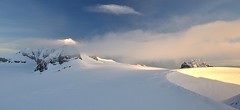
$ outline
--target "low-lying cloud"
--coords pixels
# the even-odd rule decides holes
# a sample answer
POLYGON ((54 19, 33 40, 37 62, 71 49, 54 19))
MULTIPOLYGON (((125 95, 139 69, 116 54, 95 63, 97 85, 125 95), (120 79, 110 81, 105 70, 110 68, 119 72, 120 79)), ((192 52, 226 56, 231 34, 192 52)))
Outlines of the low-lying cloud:
POLYGON ((25 39, 8 42, 0 44, 1 47, 0 50, 10 51, 19 50, 28 47, 33 47, 37 48, 42 47, 49 47, 65 45, 74 45, 79 48, 81 52, 86 53, 90 55, 96 55, 102 57, 107 57, 114 58, 120 61, 130 63, 152 63, 156 66, 160 66, 167 67, 166 65, 171 66, 178 67, 183 60, 193 58, 199 58, 205 60, 214 65, 219 66, 224 66, 229 65, 236 66, 240 66, 240 41, 239 43, 240 35, 240 20, 236 20, 234 21, 220 21, 212 22, 207 24, 197 25, 190 28, 186 30, 181 32, 171 33, 162 33, 150 31, 139 30, 135 30, 124 32, 111 32, 100 36, 96 36, 92 39, 88 40, 75 41, 71 39, 29 39, 25 39))
POLYGON ((94 12, 105 13, 120 15, 125 14, 130 14, 141 15, 141 13, 128 6, 123 5, 111 4, 100 4, 102 5, 98 5, 94 7, 90 7, 89 10, 94 12))
POLYGON ((231 64, 234 65, 239 65, 240 57, 240 42, 235 39, 240 39, 240 21, 239 20, 235 21, 218 21, 206 24, 198 25, 194 26, 187 30, 181 32, 173 33, 161 33, 149 31, 140 30, 136 30, 120 33, 109 33, 104 35, 99 38, 87 42, 83 42, 83 46, 82 49, 86 52, 97 55, 102 56, 118 57, 125 62, 143 62, 167 60, 173 60, 193 58, 198 58, 210 60, 211 63, 223 65, 230 62, 239 62, 238 64, 231 64))
POLYGON ((58 48, 65 45, 69 45, 73 47, 78 47, 79 49, 80 45, 79 42, 75 41, 74 40, 70 38, 62 39, 54 39, 38 38, 27 38, 29 39, 24 39, 8 40, 0 43, 0 54, 16 53, 21 50, 27 48, 35 48, 33 49, 40 48, 58 48))

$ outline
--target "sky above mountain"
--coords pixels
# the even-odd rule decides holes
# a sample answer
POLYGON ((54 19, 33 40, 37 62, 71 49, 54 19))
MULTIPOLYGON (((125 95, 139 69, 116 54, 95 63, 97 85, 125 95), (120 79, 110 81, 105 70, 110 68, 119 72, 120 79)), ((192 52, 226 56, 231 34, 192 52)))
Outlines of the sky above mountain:
POLYGON ((60 42, 67 38, 72 38, 79 48, 87 53, 108 57, 112 57, 123 62, 138 63, 143 62, 152 65, 158 65, 163 63, 168 65, 172 65, 176 64, 176 60, 188 58, 200 58, 208 60, 214 64, 225 65, 239 65, 240 59, 240 17, 239 10, 240 0, 0 0, 0 53, 13 53, 23 48, 30 47, 36 47, 42 45, 46 46, 58 44, 66 44, 66 42, 60 42))

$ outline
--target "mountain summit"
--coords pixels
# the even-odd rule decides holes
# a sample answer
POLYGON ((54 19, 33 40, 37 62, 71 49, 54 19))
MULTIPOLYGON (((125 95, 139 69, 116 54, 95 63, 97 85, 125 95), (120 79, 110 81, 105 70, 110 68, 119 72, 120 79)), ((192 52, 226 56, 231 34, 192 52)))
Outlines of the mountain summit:
POLYGON ((43 72, 43 71, 48 69, 48 64, 52 64, 54 65, 58 64, 62 64, 71 60, 72 59, 82 59, 80 53, 77 48, 76 48, 72 46, 63 46, 59 48, 49 48, 37 49, 33 49, 27 48, 17 53, 27 57, 35 61, 37 65, 37 68, 36 66, 35 71, 38 71, 43 72))

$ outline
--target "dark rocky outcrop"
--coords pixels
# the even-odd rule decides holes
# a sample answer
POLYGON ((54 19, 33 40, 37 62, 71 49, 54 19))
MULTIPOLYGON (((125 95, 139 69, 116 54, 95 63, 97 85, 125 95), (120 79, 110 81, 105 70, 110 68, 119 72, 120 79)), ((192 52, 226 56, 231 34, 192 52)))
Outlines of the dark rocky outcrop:
POLYGON ((98 61, 98 60, 97 56, 88 56, 91 58, 97 61, 98 61))
POLYGON ((20 60, 16 60, 8 59, 0 57, 0 64, 1 62, 14 63, 26 63, 26 61, 20 60))
POLYGON ((194 60, 190 60, 192 61, 184 62, 185 63, 181 64, 181 68, 192 68, 205 67, 214 67, 204 61, 198 60, 200 59, 196 59, 194 60))
POLYGON ((191 68, 191 66, 189 66, 185 61, 181 66, 181 68, 191 68))
POLYGON ((30 49, 28 48, 19 52, 20 53, 24 56, 25 56, 33 60, 37 63, 37 65, 35 69, 35 71, 39 71, 42 72, 48 69, 48 65, 51 64, 53 65, 62 64, 65 62, 67 62, 73 59, 82 59, 80 55, 80 51, 79 53, 78 50, 73 48, 70 46, 63 46, 63 47, 56 49, 51 48, 37 49, 30 49))
POLYGON ((0 56, 0 62, 5 62, 9 61, 9 60, 5 58, 1 58, 0 56))
POLYGON ((38 71, 42 72, 48 69, 47 64, 48 66, 47 62, 46 62, 43 60, 39 60, 39 63, 38 61, 37 66, 35 70, 33 71, 38 71))

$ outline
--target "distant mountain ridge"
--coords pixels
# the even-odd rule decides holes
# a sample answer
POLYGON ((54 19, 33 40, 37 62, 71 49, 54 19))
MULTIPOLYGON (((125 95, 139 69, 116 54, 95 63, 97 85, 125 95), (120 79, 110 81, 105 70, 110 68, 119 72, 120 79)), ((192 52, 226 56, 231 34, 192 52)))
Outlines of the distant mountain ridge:
POLYGON ((51 64, 53 65, 62 64, 65 62, 67 62, 74 59, 82 59, 80 53, 76 47, 67 45, 66 45, 56 48, 45 48, 35 49, 27 48, 19 51, 19 52, 12 56, 0 57, 0 62, 9 63, 26 63, 30 60, 34 61, 36 63, 36 67, 34 71, 38 71, 42 72, 48 69, 48 65, 51 64), (25 60, 28 59, 28 61, 25 60))
POLYGON ((54 65, 59 64, 63 64, 61 63, 67 62, 72 59, 82 59, 79 51, 75 48, 71 46, 63 46, 59 48, 52 48, 34 49, 27 48, 25 49, 20 51, 19 54, 23 54, 22 55, 27 57, 33 60, 37 63, 37 66, 35 70, 33 71, 38 71, 42 72, 48 69, 48 64, 52 64, 54 65))
MULTIPOLYGON (((92 60, 89 62, 98 63, 116 63, 116 62, 110 59, 105 59, 95 56, 89 56, 85 54, 81 55, 81 54, 78 48, 70 45, 66 45, 56 48, 37 48, 39 49, 26 48, 20 51, 13 55, 4 56, 0 56, 0 64, 1 62, 6 63, 27 63, 32 62, 30 63, 34 65, 36 64, 34 71, 37 71, 42 72, 48 70, 50 65, 61 65, 66 62, 69 62, 75 60, 81 60, 82 62, 83 63, 87 61, 92 60), (83 62, 83 57, 86 60, 84 61, 83 62)), ((68 68, 71 67, 69 64, 68 68)))
POLYGON ((4 62, 13 63, 26 63, 26 61, 24 60, 17 60, 9 59, 1 57, 0 58, 0 62, 4 62))

